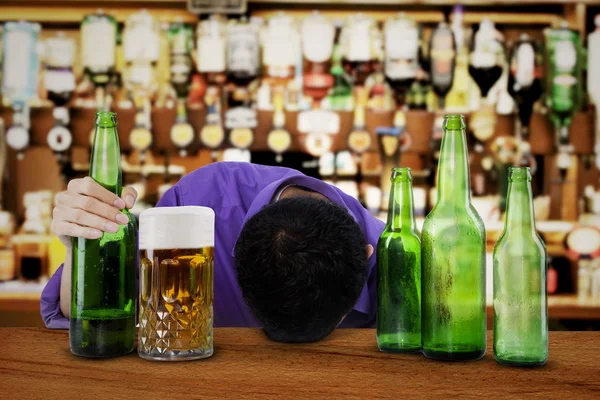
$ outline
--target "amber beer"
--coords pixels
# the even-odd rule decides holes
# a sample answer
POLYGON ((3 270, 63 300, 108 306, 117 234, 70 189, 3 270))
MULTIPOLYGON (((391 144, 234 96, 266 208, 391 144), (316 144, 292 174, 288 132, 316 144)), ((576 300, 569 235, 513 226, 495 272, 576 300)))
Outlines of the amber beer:
POLYGON ((173 361, 198 359, 210 357, 213 353, 213 297, 214 253, 214 212, 211 208, 187 206, 183 207, 162 207, 146 210, 140 216, 139 246, 140 251, 139 331, 138 350, 140 357, 151 360, 173 361))

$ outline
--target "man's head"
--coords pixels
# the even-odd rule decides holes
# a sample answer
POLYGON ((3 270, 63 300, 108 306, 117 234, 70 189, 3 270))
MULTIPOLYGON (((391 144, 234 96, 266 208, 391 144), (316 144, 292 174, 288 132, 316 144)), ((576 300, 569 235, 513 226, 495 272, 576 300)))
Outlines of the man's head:
POLYGON ((237 278, 246 302, 260 322, 271 339, 284 342, 310 342, 320 340, 333 331, 346 314, 352 309, 365 283, 368 272, 368 261, 367 246, 360 228, 345 209, 329 201, 317 198, 301 196, 284 198, 265 207, 246 222, 236 244, 235 251, 237 278))

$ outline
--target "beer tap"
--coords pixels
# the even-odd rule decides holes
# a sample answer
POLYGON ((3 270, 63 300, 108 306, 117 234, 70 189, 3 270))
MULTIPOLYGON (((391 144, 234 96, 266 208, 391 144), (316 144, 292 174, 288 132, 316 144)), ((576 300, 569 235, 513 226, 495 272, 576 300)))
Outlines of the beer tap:
POLYGON ((274 97, 273 102, 274 106, 273 121, 273 126, 267 137, 267 144, 272 151, 276 154, 276 161, 278 164, 282 162, 283 158, 282 154, 286 152, 290 147, 292 143, 292 137, 285 127, 285 114, 283 100, 283 96, 281 93, 277 93, 274 97))

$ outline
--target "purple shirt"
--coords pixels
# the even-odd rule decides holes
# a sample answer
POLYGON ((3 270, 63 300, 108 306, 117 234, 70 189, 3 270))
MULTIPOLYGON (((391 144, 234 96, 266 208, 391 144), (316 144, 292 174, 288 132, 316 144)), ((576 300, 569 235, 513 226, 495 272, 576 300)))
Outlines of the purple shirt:
MULTIPOLYGON (((291 169, 244 163, 211 163, 187 175, 165 193, 157 205, 158 207, 179 206, 204 206, 212 208, 215 213, 214 325, 218 327, 260 327, 259 323, 245 303, 236 279, 235 264, 233 254, 235 244, 245 222, 265 206, 271 202, 278 189, 290 185, 301 186, 320 193, 332 201, 346 208, 359 225, 367 242, 375 247, 385 224, 373 216, 356 200, 335 187, 291 169)), ((343 321, 340 327, 373 327, 375 323, 376 305, 376 282, 375 253, 369 259, 369 273, 367 281, 353 309, 343 321)), ((49 329, 68 329, 69 323, 60 310, 59 300, 62 265, 49 281, 42 294, 40 306, 42 318, 49 329)))

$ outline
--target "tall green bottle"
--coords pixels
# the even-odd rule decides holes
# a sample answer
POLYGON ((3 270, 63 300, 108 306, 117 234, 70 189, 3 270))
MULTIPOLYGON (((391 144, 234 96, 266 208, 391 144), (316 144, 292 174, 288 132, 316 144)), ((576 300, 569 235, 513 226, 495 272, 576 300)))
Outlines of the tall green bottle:
POLYGON ((545 364, 548 354, 547 295, 546 277, 547 255, 545 244, 537 233, 535 225, 531 184, 532 179, 530 169, 526 167, 511 167, 509 173, 509 183, 506 219, 503 233, 495 245, 493 256, 494 268, 493 286, 494 300, 494 352, 496 360, 503 364, 533 366, 545 364))
POLYGON ((419 352, 421 347, 421 243, 416 227, 414 213, 412 187, 412 177, 410 168, 393 168, 391 178, 391 186, 387 224, 377 244, 377 342, 381 351, 390 352, 419 352))
MULTIPOLYGON (((93 239, 73 238, 70 336, 71 351, 76 355, 88 357, 107 357, 127 354, 133 350, 135 333, 136 287, 137 226, 134 217, 125 209, 121 211, 129 216, 129 224, 119 226, 119 231, 115 233, 104 232, 100 239, 93 239)), ((95 124, 95 135, 90 164, 90 177, 110 191, 120 196, 122 188, 122 175, 120 163, 120 150, 118 138, 116 114, 111 112, 97 112, 95 124)))
POLYGON ((472 205, 470 199, 470 181, 464 117, 460 115, 447 115, 444 120, 442 141, 437 175, 438 189, 438 199, 436 205, 428 215, 424 223, 422 237, 422 350, 425 357, 443 360, 478 360, 485 354, 486 344, 485 271, 485 229, 482 220, 472 205))

